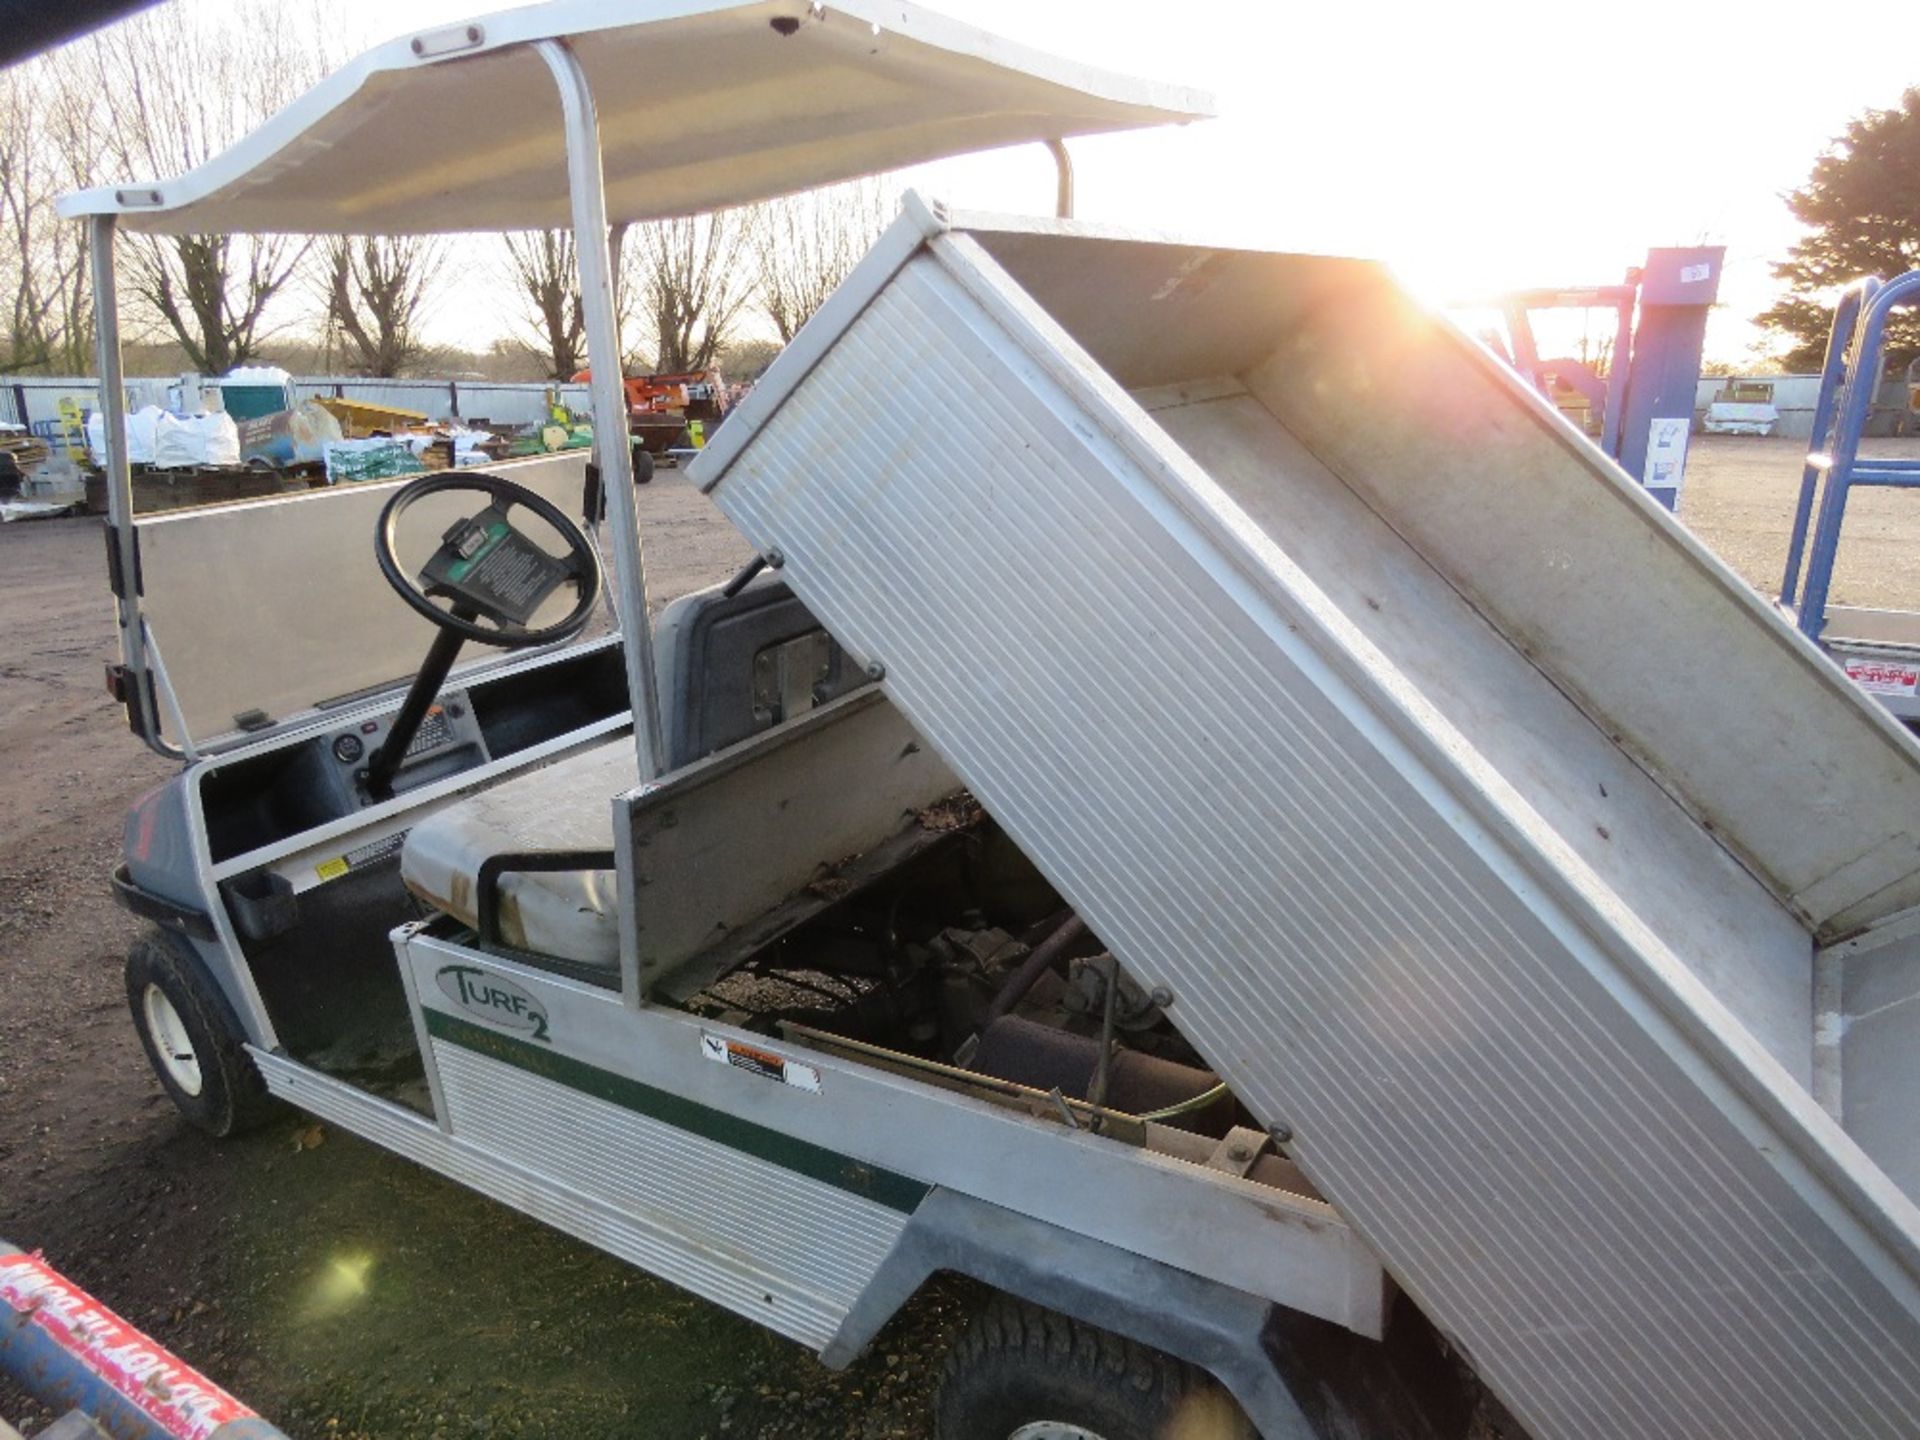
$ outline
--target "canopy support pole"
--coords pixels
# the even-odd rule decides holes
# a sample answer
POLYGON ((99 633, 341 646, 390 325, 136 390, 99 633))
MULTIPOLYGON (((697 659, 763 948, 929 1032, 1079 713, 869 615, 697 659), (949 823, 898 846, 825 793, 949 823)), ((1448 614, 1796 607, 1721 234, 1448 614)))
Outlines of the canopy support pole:
POLYGON ((1074 190, 1075 179, 1071 157, 1063 140, 1056 137, 1048 139, 1045 143, 1055 162, 1057 174, 1056 199, 1056 218, 1073 219, 1075 201, 1074 190))
POLYGON ((109 212, 88 217, 88 254, 94 303, 100 414, 102 418, 108 538, 118 582, 115 587, 125 700, 131 726, 153 750, 175 760, 184 754, 162 738, 139 600, 139 567, 126 422, 126 397, 118 316, 114 247, 117 217, 109 212))
POLYGON ((635 490, 599 132, 590 84, 576 56, 562 39, 535 42, 558 87, 563 112, 575 247, 591 375, 590 386, 596 454, 610 531, 616 608, 620 622, 640 780, 655 779, 665 768, 664 742, 635 490))

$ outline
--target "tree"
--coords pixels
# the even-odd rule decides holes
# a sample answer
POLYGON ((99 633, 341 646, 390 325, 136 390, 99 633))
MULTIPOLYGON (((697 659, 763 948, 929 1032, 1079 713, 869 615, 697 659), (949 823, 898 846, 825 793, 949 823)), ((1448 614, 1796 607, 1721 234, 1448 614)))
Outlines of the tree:
POLYGON ((881 180, 869 179, 793 195, 759 205, 750 212, 749 227, 757 303, 784 343, 790 340, 846 276, 890 221, 895 205, 889 189, 881 180))
POLYGON ((84 230, 54 213, 57 194, 89 183, 98 140, 91 128, 94 107, 84 102, 71 62, 58 55, 0 73, 0 295, 11 300, 0 335, 0 370, 84 374, 91 368, 93 332, 84 230))
POLYGON ((322 271, 327 325, 330 335, 342 336, 354 352, 349 369, 360 375, 390 377, 403 375, 425 352, 420 329, 428 296, 445 262, 445 244, 427 237, 339 236, 326 241, 322 271))
MULTIPOLYGON (((1789 287, 1790 295, 1756 318, 1757 323, 1790 337, 1796 344, 1781 360, 1789 370, 1818 370, 1824 355, 1833 312, 1829 297, 1847 282, 1871 273, 1889 277, 1920 267, 1920 89, 1909 89, 1895 108, 1869 111, 1852 122, 1815 163, 1807 184, 1786 197, 1789 210, 1811 230, 1773 270, 1789 287)), ((1920 313, 1896 311, 1888 327, 1886 356, 1889 368, 1900 369, 1920 353, 1920 313)))
POLYGON ((504 234, 502 240, 506 254, 506 272, 521 311, 515 339, 541 360, 547 378, 566 381, 583 368, 585 349, 584 311, 578 287, 574 240, 571 231, 557 229, 504 234))
MULTIPOLYGON (((168 177, 203 163, 312 85, 327 68, 324 15, 274 6, 182 8, 170 5, 122 22, 79 45, 99 109, 109 159, 129 180, 168 177), (217 80, 194 59, 220 56, 217 80)), ((294 274, 311 242, 296 236, 128 235, 128 287, 180 344, 190 364, 204 373, 219 375, 253 358, 269 333, 265 312, 294 274)))
POLYGON ((722 347, 715 357, 715 364, 729 380, 740 381, 757 379, 780 353, 783 347, 779 341, 758 337, 733 340, 722 347))
POLYGON ((679 373, 707 369, 729 337, 752 292, 742 264, 747 248, 748 226, 741 211, 730 211, 706 216, 677 218, 637 226, 628 234, 637 276, 630 285, 656 339, 655 364, 661 373, 679 373))

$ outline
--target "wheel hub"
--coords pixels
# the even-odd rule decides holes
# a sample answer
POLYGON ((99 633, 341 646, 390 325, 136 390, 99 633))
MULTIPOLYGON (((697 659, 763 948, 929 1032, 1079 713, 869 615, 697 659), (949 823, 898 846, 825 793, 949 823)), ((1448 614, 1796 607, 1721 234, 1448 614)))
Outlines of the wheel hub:
POLYGON ((1082 1426, 1063 1421, 1039 1420, 1021 1425, 1011 1433, 1007 1440, 1105 1440, 1099 1433, 1082 1426))
POLYGON ((199 1059, 185 1025, 175 1006, 158 984, 148 983, 143 994, 142 1005, 147 1029, 166 1075, 188 1097, 199 1097, 203 1082, 199 1059))

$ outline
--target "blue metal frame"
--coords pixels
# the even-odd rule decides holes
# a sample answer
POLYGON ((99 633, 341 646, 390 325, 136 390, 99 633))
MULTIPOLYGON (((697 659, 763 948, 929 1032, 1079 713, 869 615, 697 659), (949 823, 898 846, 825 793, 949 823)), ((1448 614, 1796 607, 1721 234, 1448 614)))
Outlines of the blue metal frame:
POLYGON ((1581 393, 1601 414, 1600 448, 1613 459, 1619 456, 1628 379, 1634 348, 1634 315, 1639 295, 1637 270, 1632 270, 1622 285, 1524 291, 1508 296, 1502 306, 1513 350, 1512 363, 1525 379, 1551 401, 1554 397, 1549 380, 1559 378, 1581 393), (1570 359, 1541 360, 1529 317, 1534 309, 1612 309, 1616 316, 1616 329, 1608 375, 1604 383, 1589 365, 1570 359))
MULTIPOLYGON (((99 1423, 86 1434, 104 1434, 121 1440, 289 1440, 283 1432, 248 1410, 245 1418, 227 1419, 208 1428, 196 1421, 196 1396, 205 1397, 214 1384, 110 1311, 107 1325, 77 1323, 105 1308, 69 1311, 43 1306, 44 1294, 24 1302, 0 1299, 0 1373, 15 1382, 23 1392, 63 1415, 76 1412, 99 1423), (148 1384, 156 1386, 145 1399, 125 1388, 142 1356, 150 1366, 148 1384), (136 1356, 105 1363, 120 1352, 106 1349, 131 1338, 136 1356), (169 1391, 168 1379, 180 1387, 169 1391)), ((27 1253, 0 1237, 0 1256, 14 1262, 28 1259, 27 1253)), ((89 1298, 55 1272, 67 1300, 89 1298)), ((41 1433, 81 1434, 57 1423, 41 1433)), ((0 1433, 14 1433, 0 1422, 0 1433)))
POLYGON ((1920 270, 1884 282, 1873 276, 1854 282, 1842 294, 1836 307, 1780 591, 1781 602, 1795 611, 1798 629, 1817 641, 1824 629, 1832 579, 1849 492, 1854 485, 1920 488, 1920 460, 1875 458, 1861 464, 1858 452, 1881 383, 1887 319, 1894 309, 1920 300, 1920 270))
POLYGON ((1680 476, 1656 481, 1648 472, 1649 441, 1659 420, 1684 420, 1690 428, 1708 312, 1715 301, 1724 258, 1723 246, 1652 248, 1644 266, 1630 269, 1623 284, 1513 292, 1499 302, 1507 323, 1512 366, 1552 401, 1552 380, 1567 384, 1584 396, 1600 417, 1599 448, 1636 478, 1658 502, 1672 510, 1677 504, 1680 476), (1531 311, 1557 308, 1612 309, 1616 316, 1616 332, 1607 376, 1603 381, 1590 366, 1571 359, 1541 360, 1530 320, 1531 311))

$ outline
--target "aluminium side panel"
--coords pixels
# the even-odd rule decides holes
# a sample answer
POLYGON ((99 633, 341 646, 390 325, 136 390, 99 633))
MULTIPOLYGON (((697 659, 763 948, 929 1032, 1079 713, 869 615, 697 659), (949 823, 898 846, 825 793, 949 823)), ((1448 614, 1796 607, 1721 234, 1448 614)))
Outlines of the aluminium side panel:
POLYGON ((1395 675, 1285 556, 1286 537, 1260 532, 975 245, 948 235, 837 312, 793 363, 777 362, 727 450, 700 463, 697 478, 852 654, 885 667, 885 691, 1142 982, 1172 990, 1174 1019, 1265 1122, 1292 1126, 1294 1158, 1538 1436, 1908 1436, 1920 1407, 1920 1216, 1700 984, 1619 912, 1560 872, 1552 848, 1493 804, 1395 675))
POLYGON ((617 995, 455 944, 418 926, 403 928, 399 950, 434 1074, 444 1126, 288 1062, 265 1072, 273 1092, 816 1349, 829 1343, 932 1187, 950 1189, 1373 1337, 1382 1334, 1387 1285, 1375 1259, 1326 1203, 1107 1139, 842 1058, 654 1005, 628 1010, 617 995))
POLYGON ((430 1119, 274 1052, 250 1051, 272 1095, 817 1350, 827 1344, 905 1226, 907 1215, 849 1197, 722 1147, 714 1150, 676 1131, 663 1135, 622 1108, 436 1040, 434 1053, 447 1059, 442 1081, 460 1132, 448 1133, 430 1119), (505 1108, 496 1118, 483 1110, 497 1098, 505 1108))

